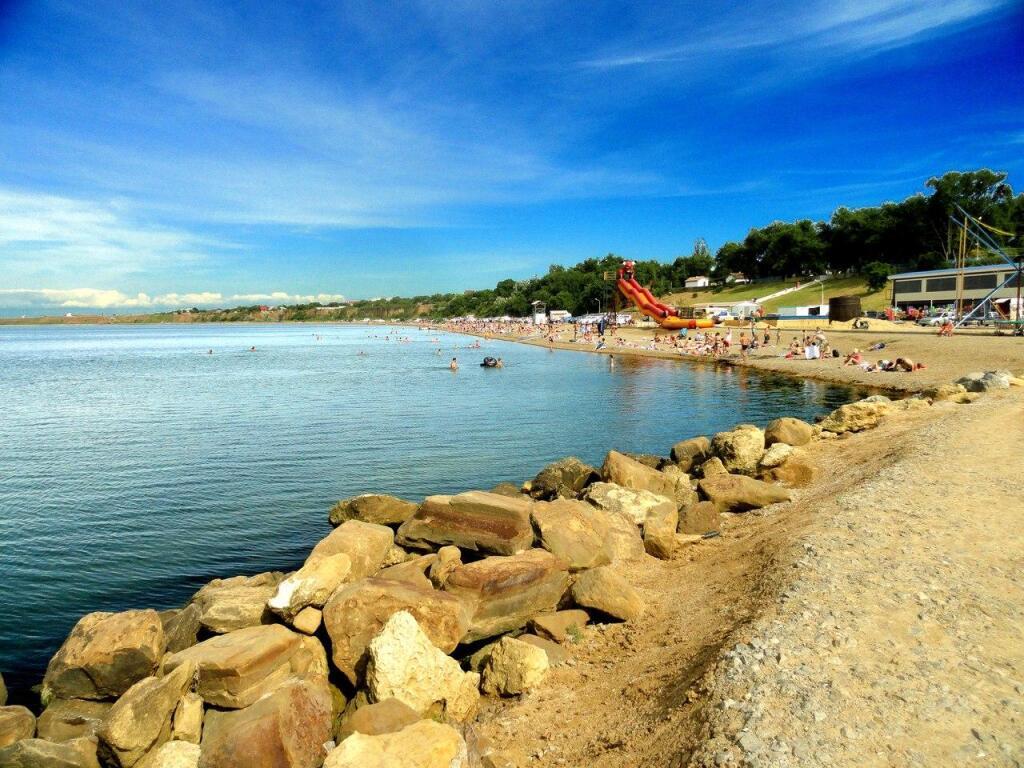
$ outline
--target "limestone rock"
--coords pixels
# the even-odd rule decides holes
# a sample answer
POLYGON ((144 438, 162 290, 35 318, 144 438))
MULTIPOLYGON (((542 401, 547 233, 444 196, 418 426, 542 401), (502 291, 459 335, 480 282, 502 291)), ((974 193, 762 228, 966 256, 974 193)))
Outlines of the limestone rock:
POLYGON ((369 643, 369 660, 366 671, 366 680, 371 699, 375 701, 396 698, 420 714, 425 714, 437 707, 449 718, 459 722, 467 720, 477 711, 479 696, 479 677, 476 673, 464 672, 456 661, 437 648, 421 628, 412 614, 404 610, 391 615, 379 634, 369 643))
POLYGON ((467 632, 467 617, 462 604, 454 596, 414 584, 377 578, 370 578, 346 586, 336 592, 324 607, 324 625, 331 639, 333 663, 354 685, 360 680, 367 658, 367 647, 392 615, 403 610, 409 611, 434 644, 446 653, 451 653, 467 632))
MULTIPOLYGON (((620 513, 597 510, 605 519, 607 530, 604 541, 604 550, 611 563, 634 560, 642 558, 645 552, 644 544, 638 526, 630 519, 620 513)), ((671 507, 672 503, 662 499, 662 505, 671 507)))
POLYGON ((571 572, 609 563, 611 559, 605 549, 609 527, 606 518, 592 506, 583 502, 565 498, 547 502, 538 502, 533 506, 532 519, 543 547, 566 563, 571 572))
POLYGON ((82 737, 61 743, 57 743, 34 738, 20 740, 0 750, 0 767, 5 768, 99 768, 97 757, 97 737, 82 737))
POLYGON ((764 479, 773 482, 780 483, 788 487, 803 487, 810 484, 816 479, 818 472, 814 466, 808 463, 805 459, 793 456, 781 465, 770 469, 763 475, 764 479))
POLYGON ((116 613, 95 612, 81 618, 49 664, 43 682, 43 703, 55 698, 107 699, 119 696, 136 682, 154 673, 165 649, 165 638, 159 615, 154 610, 135 610, 116 613))
POLYGON ((728 474, 728 471, 720 458, 716 456, 709 459, 700 465, 699 472, 701 477, 706 478, 712 477, 717 475, 728 474))
POLYGON ((57 742, 67 741, 75 738, 95 736, 111 708, 114 702, 73 699, 53 699, 37 720, 37 733, 40 738, 57 742))
POLYGON ((426 589, 433 589, 433 584, 427 576, 428 572, 437 559, 436 553, 418 556, 396 565, 383 569, 377 574, 377 578, 408 582, 426 589))
POLYGON ((959 403, 964 401, 964 394, 968 391, 962 384, 954 383, 949 383, 925 389, 922 393, 925 397, 937 402, 944 401, 950 401, 959 403))
POLYGON ((482 491, 471 491, 451 496, 431 496, 426 498, 415 514, 399 528, 397 540, 401 545, 416 549, 434 549, 446 545, 454 545, 464 550, 486 553, 511 555, 533 546, 534 535, 530 520, 531 502, 526 496, 515 498, 482 491))
POLYGON ((610 513, 619 513, 624 515, 632 521, 636 526, 642 526, 651 510, 665 504, 666 496, 642 490, 632 490, 616 484, 602 482, 591 485, 586 491, 585 498, 591 504, 610 513))
POLYGON ((887 398, 877 399, 867 398, 866 399, 841 406, 830 413, 819 425, 822 430, 839 434, 850 432, 858 432, 876 427, 892 409, 892 402, 887 398))
POLYGON ((1010 371, 989 371, 987 372, 972 372, 958 379, 956 383, 962 386, 969 392, 985 392, 1000 389, 1008 389, 1011 384, 1011 379, 1015 378, 1010 371))
POLYGON ((313 559, 281 582, 267 604, 269 609, 289 620, 305 607, 321 608, 338 586, 345 582, 352 570, 352 562, 345 552, 313 559))
POLYGON ((722 512, 741 512, 766 506, 770 504, 791 500, 791 494, 786 489, 742 475, 725 474, 701 480, 699 486, 703 494, 722 512))
POLYGON ((307 635, 313 635, 319 628, 322 622, 322 610, 308 606, 300 611, 292 618, 291 623, 292 627, 297 631, 307 635))
POLYGON ((740 425, 732 430, 716 434, 711 442, 712 451, 722 462, 727 471, 734 473, 752 474, 756 471, 758 464, 765 450, 765 433, 754 425, 740 425))
POLYGON ((618 619, 629 621, 638 618, 643 614, 645 607, 640 595, 626 582, 624 578, 609 567, 606 566, 583 572, 576 580, 572 589, 572 596, 576 603, 585 608, 591 608, 618 619))
POLYGON ((198 695, 191 692, 186 692, 179 701, 174 712, 172 724, 172 738, 176 740, 196 744, 200 744, 204 712, 203 699, 198 695))
POLYGON ((689 472, 694 466, 698 466, 709 458, 711 454, 711 444, 709 439, 703 435, 678 442, 672 448, 670 454, 671 458, 682 471, 689 472))
POLYGON ((692 492, 687 475, 683 473, 671 474, 654 469, 616 451, 609 451, 602 468, 602 475, 605 481, 619 485, 632 490, 646 491, 669 498, 678 505, 685 504, 692 492))
POLYGON ((489 489, 489 492, 514 498, 517 498, 522 495, 523 491, 521 487, 509 482, 502 482, 489 489))
POLYGON ((644 524, 644 545, 647 552, 653 556, 662 559, 670 559, 676 550, 676 534, 679 516, 677 509, 673 505, 669 504, 653 509, 644 524))
POLYGON ((384 494, 362 494, 338 502, 329 512, 329 521, 331 525, 338 526, 349 520, 353 520, 380 525, 399 526, 415 513, 417 507, 415 503, 384 494))
POLYGON ((5 747, 19 740, 32 738, 36 731, 36 719, 30 710, 22 706, 0 706, 0 747, 5 747))
POLYGON ((431 564, 428 573, 429 579, 436 588, 442 588, 453 571, 462 565, 461 550, 454 546, 446 546, 439 549, 434 560, 431 564))
POLYGON ((331 736, 332 707, 330 693, 325 682, 292 680, 250 706, 236 711, 223 712, 212 710, 207 713, 201 747, 200 768, 318 768, 324 759, 324 746, 331 736))
POLYGON ((284 578, 284 574, 277 572, 267 572, 248 577, 244 576, 213 580, 199 590, 191 601, 200 611, 199 622, 208 630, 214 633, 221 634, 244 628, 273 622, 273 617, 266 604, 274 596, 280 583, 284 578))
POLYGON ((356 709, 345 717, 337 734, 337 740, 341 741, 353 733, 359 733, 370 736, 396 732, 420 720, 421 715, 399 699, 391 697, 378 702, 367 704, 356 709))
POLYGON ((327 755, 323 768, 469 768, 469 759, 465 741, 458 731, 450 726, 428 720, 422 720, 396 732, 378 735, 352 734, 327 755))
POLYGON ((0 706, 6 705, 8 695, 6 685, 2 674, 0 674, 0 706))
POLYGON ((699 499, 696 492, 693 487, 689 475, 681 470, 676 464, 669 463, 664 466, 661 471, 665 474, 674 479, 675 485, 675 493, 674 498, 677 508, 681 510, 697 502, 699 499))
POLYGON ((211 638, 183 651, 166 656, 162 665, 166 674, 181 666, 190 663, 195 663, 197 682, 196 691, 205 701, 218 707, 239 708, 248 706, 298 672, 291 663, 302 647, 302 636, 281 625, 276 624, 251 627, 211 638))
POLYGON ((769 422, 765 430, 765 446, 769 447, 777 443, 784 443, 791 446, 797 447, 809 444, 814 434, 814 429, 812 425, 799 419, 791 417, 781 417, 769 422))
POLYGON ((373 575, 379 570, 386 559, 394 542, 394 533, 389 527, 355 520, 347 520, 314 546, 306 562, 341 553, 348 555, 351 562, 351 570, 347 580, 351 582, 373 575))
POLYGON ((148 756, 139 764, 139 768, 198 768, 201 751, 198 744, 184 741, 168 741, 148 756))
POLYGON ((198 605, 191 603, 182 609, 174 609, 160 612, 160 618, 163 626, 166 642, 167 653, 174 653, 191 646, 197 642, 198 634, 201 628, 200 619, 201 612, 198 605))
POLYGON ((571 659, 571 654, 559 644, 548 639, 531 634, 524 634, 517 636, 517 640, 534 646, 541 649, 547 657, 549 667, 557 667, 563 665, 571 659))
POLYGON ((531 620, 530 627, 537 635, 559 643, 565 642, 569 638, 578 637, 582 630, 589 622, 589 616, 586 611, 579 609, 571 609, 538 615, 531 620))
POLYGON ((170 740, 173 716, 180 700, 192 682, 195 670, 194 664, 186 662, 163 677, 150 677, 137 682, 114 703, 98 732, 101 742, 101 751, 114 764, 123 768, 130 768, 140 761, 147 752, 170 740))
POLYGON ((558 498, 576 498, 587 485, 599 479, 598 473, 596 469, 575 457, 567 457, 551 464, 544 468, 532 481, 530 494, 534 499, 547 500, 558 498))
POLYGON ((523 627, 534 615, 554 609, 568 588, 569 580, 566 564, 544 549, 532 549, 520 554, 506 557, 490 557, 455 568, 445 584, 445 592, 456 597, 464 607, 469 618, 469 629, 462 642, 469 643, 523 627))
POLYGON ((524 693, 539 684, 546 675, 549 668, 548 656, 543 649, 517 639, 507 636, 501 639, 492 651, 484 669, 482 680, 482 691, 492 695, 515 695, 524 693))
POLYGON ((779 466, 787 460, 793 453, 793 449, 790 445, 783 442, 774 442, 765 452, 760 461, 760 467, 767 469, 773 468, 779 466))
POLYGON ((717 508, 712 502, 702 501, 680 513, 677 532, 681 534, 700 535, 720 529, 720 516, 717 508))

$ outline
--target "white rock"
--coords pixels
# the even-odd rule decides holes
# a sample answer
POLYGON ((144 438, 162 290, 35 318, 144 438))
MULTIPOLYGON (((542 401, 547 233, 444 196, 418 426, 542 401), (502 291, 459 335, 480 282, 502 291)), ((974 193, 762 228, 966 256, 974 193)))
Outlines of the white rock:
POLYGON ((483 679, 483 691, 490 694, 514 695, 526 692, 541 682, 549 670, 549 661, 544 649, 505 635, 496 645, 492 651, 484 668, 483 679))
POLYGON ((772 468, 782 465, 792 454, 794 449, 788 444, 778 442, 771 445, 764 454, 760 461, 760 465, 764 468, 772 468))
POLYGON ((395 732, 377 735, 353 733, 327 755, 323 768, 468 768, 469 762, 467 746, 462 736, 453 727, 428 720, 422 720, 395 732))
POLYGON ((288 618, 292 617, 308 605, 320 609, 340 584, 344 583, 351 573, 352 564, 348 554, 339 553, 318 558, 306 563, 303 567, 281 582, 276 593, 268 602, 268 606, 271 610, 288 618))

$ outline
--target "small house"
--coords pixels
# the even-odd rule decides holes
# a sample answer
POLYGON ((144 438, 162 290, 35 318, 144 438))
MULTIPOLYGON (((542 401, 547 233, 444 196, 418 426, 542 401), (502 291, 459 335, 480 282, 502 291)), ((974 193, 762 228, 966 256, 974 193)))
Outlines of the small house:
POLYGON ((699 275, 690 277, 685 280, 685 289, 697 289, 710 287, 710 280, 709 276, 699 275))

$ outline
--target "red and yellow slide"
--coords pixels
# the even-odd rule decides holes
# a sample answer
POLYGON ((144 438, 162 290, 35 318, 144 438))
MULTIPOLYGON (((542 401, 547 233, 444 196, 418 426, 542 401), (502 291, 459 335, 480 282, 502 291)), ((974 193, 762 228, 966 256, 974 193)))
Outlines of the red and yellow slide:
POLYGON ((652 295, 650 291, 637 282, 634 275, 634 265, 633 261, 627 261, 618 271, 618 287, 625 297, 634 303, 640 312, 655 321, 661 327, 670 330, 712 328, 718 321, 714 318, 685 318, 679 317, 678 310, 659 301, 652 295))

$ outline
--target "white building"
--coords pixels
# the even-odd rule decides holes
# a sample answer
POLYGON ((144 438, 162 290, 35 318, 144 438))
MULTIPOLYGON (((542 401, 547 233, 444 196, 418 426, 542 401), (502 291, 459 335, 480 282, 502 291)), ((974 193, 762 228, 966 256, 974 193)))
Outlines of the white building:
POLYGON ((710 280, 708 276, 699 275, 690 277, 685 280, 685 287, 688 289, 707 288, 710 284, 710 280))

